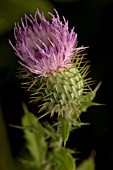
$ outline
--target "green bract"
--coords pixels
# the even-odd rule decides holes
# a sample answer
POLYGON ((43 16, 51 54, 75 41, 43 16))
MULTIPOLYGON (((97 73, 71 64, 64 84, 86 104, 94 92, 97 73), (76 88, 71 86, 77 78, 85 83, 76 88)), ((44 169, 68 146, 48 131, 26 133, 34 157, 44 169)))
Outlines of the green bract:
POLYGON ((76 114, 78 107, 79 109, 81 95, 83 94, 84 86, 83 79, 80 73, 79 74, 79 70, 73 67, 69 67, 68 69, 63 69, 63 67, 60 71, 60 73, 54 72, 50 76, 49 74, 45 77, 43 79, 39 79, 37 84, 37 88, 38 88, 37 94, 35 93, 38 96, 35 98, 36 100, 40 99, 44 102, 42 103, 40 111, 41 111, 44 109, 51 113, 51 117, 54 113, 57 113, 59 117, 60 116, 64 116, 68 118, 69 117, 75 114, 76 114), (40 89, 40 85, 42 84, 42 86, 40 89))

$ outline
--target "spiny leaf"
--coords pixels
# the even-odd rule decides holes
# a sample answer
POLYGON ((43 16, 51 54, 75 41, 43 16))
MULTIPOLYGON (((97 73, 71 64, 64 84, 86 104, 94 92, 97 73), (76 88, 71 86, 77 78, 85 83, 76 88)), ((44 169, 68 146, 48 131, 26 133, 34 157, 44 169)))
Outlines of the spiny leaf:
POLYGON ((54 156, 55 154, 54 159, 57 164, 58 168, 57 170, 76 170, 75 164, 75 160, 72 156, 70 150, 62 148, 54 154, 54 156))
POLYGON ((68 140, 71 129, 71 123, 69 119, 61 118, 59 120, 59 125, 58 126, 60 135, 61 134, 64 144, 65 147, 67 141, 68 140))
POLYGON ((24 104, 24 110, 25 114, 22 119, 22 124, 25 128, 26 126, 26 128, 24 130, 24 135, 26 139, 27 143, 26 141, 26 146, 30 153, 33 159, 33 161, 36 167, 39 168, 43 167, 44 162, 45 160, 47 149, 47 143, 45 142, 44 131, 43 127, 40 125, 36 118, 33 114, 29 112, 25 106, 24 104), (27 127, 31 127, 29 130, 27 127))
POLYGON ((93 91, 89 92, 84 95, 83 94, 80 100, 81 106, 81 110, 80 108, 81 112, 85 112, 89 106, 98 105, 102 105, 91 101, 95 98, 96 94, 96 93, 99 88, 101 84, 101 82, 100 82, 93 91))

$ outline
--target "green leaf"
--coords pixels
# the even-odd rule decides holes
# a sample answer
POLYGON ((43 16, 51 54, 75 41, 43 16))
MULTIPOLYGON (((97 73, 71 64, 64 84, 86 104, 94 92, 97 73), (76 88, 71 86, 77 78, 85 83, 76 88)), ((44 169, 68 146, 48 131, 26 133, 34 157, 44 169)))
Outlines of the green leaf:
POLYGON ((98 90, 101 85, 101 83, 100 81, 93 91, 91 91, 87 97, 87 101, 92 101, 95 97, 98 90))
POLYGON ((61 134, 64 144, 65 147, 67 140, 68 140, 71 129, 71 123, 70 119, 61 118, 59 121, 59 126, 58 124, 59 128, 59 133, 61 134))
POLYGON ((93 159, 91 158, 89 158, 85 160, 79 165, 80 166, 76 169, 79 170, 95 170, 95 164, 93 159))
POLYGON ((37 168, 41 169, 43 166, 43 165, 45 162, 47 150, 47 143, 45 142, 44 131, 43 127, 41 125, 37 120, 35 116, 27 110, 26 106, 24 104, 24 110, 25 114, 22 119, 22 124, 24 128, 25 126, 24 130, 24 134, 26 141, 26 146, 30 153, 33 159, 34 164, 37 168))
POLYGON ((97 91, 99 88, 101 84, 101 82, 100 82, 93 91, 87 93, 83 96, 81 98, 80 104, 81 102, 81 109, 80 107, 81 112, 85 112, 86 111, 88 107, 95 105, 102 105, 94 102, 92 102, 96 95, 97 91))
POLYGON ((44 0, 39 1, 41 0, 4 0, 6 1, 2 0, 4 1, 0 1, 0 35, 5 32, 10 30, 14 25, 14 22, 20 21, 20 17, 22 17, 24 13, 30 14, 28 13, 33 14, 34 14, 37 8, 41 11, 44 11, 45 12, 45 16, 48 17, 50 16, 46 13, 48 12, 52 12, 53 10, 52 4, 48 1, 44 0))
POLYGON ((61 148, 60 150, 55 153, 55 155, 54 159, 57 164, 58 168, 58 170, 76 170, 75 161, 76 160, 72 157, 71 152, 69 149, 61 148))

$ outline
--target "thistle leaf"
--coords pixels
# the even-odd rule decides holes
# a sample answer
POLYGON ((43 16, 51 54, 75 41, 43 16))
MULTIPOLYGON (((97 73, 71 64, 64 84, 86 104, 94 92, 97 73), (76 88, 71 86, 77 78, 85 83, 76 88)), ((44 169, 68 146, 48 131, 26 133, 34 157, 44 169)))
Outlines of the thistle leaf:
POLYGON ((59 133, 61 134, 64 144, 65 147, 67 141, 68 140, 71 129, 71 124, 70 119, 61 118, 59 122, 59 133))
POLYGON ((31 155, 33 159, 32 161, 31 159, 31 163, 35 165, 38 169, 42 168, 45 160, 47 149, 47 145, 45 141, 44 132, 44 131, 43 127, 39 123, 34 115, 28 111, 25 105, 23 105, 25 114, 22 119, 22 125, 27 128, 24 129, 24 135, 27 142, 26 141, 26 146, 31 155))
POLYGON ((97 90, 98 90, 101 84, 101 82, 100 82, 93 91, 89 92, 83 96, 81 98, 81 102, 80 100, 81 106, 81 110, 80 108, 81 112, 85 112, 89 106, 97 105, 101 105, 100 104, 92 102, 93 99, 95 98, 97 90))
POLYGON ((76 160, 72 157, 71 152, 71 151, 67 149, 61 148, 60 150, 55 153, 55 155, 54 159, 57 164, 58 168, 58 170, 76 170, 75 161, 76 160))

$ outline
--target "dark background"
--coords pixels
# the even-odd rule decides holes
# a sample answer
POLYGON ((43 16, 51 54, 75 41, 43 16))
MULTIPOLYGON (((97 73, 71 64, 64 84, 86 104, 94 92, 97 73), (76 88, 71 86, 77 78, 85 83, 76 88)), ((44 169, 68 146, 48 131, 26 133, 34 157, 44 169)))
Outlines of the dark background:
MULTIPOLYGON (((96 152, 95 160, 96 164, 96 170, 100 170, 113 169, 113 104, 113 83, 112 85, 113 77, 113 16, 113 1, 107 0, 90 0, 66 1, 54 1, 50 0, 50 8, 51 12, 55 7, 60 15, 65 17, 69 22, 69 27, 71 28, 75 25, 75 30, 78 34, 79 45, 89 46, 87 58, 91 61, 91 70, 89 74, 97 83, 102 80, 102 85, 98 91, 96 97, 94 101, 99 103, 106 104, 105 106, 92 107, 88 109, 87 113, 82 113, 81 120, 85 122, 89 122, 92 124, 89 126, 85 126, 72 132, 69 140, 67 145, 71 148, 76 148, 80 153, 79 155, 80 159, 78 163, 89 156, 94 149, 96 152)), ((10 144, 13 156, 17 156, 23 142, 22 132, 16 129, 10 127, 9 124, 13 124, 20 125, 21 119, 23 112, 21 105, 23 101, 27 103, 29 100, 29 94, 20 88, 20 81, 16 76, 16 72, 18 65, 17 58, 14 54, 8 43, 8 38, 13 39, 13 26, 3 30, 0 34, 0 95, 2 110, 7 129, 10 144)), ((43 4, 38 8, 46 12, 48 8, 49 10, 48 6, 43 9, 43 4)), ((26 104, 31 111, 35 110, 31 104, 26 104)), ((39 7, 37 3, 37 7, 33 8, 33 12, 39 7)), ((13 12, 16 13, 16 11, 13 12)))

